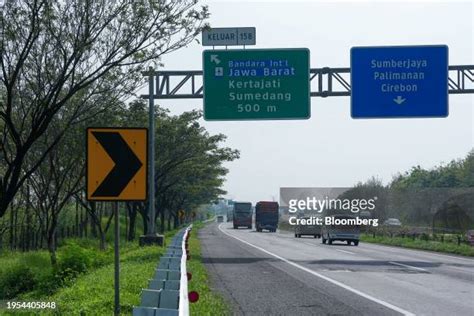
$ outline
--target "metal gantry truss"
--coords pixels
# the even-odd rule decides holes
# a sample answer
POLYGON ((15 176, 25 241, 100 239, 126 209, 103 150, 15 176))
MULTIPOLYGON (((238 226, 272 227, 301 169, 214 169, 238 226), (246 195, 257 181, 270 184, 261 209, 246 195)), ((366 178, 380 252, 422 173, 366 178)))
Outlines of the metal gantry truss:
MULTIPOLYGON (((151 71, 144 73, 149 76, 153 76, 154 84, 154 99, 195 99, 203 97, 203 83, 202 78, 203 72, 199 70, 192 70, 190 71, 151 71)), ((317 97, 350 96, 351 92, 350 75, 350 68, 333 68, 326 67, 322 68, 314 68, 310 69, 310 83, 311 89, 310 96, 317 97)), ((448 89, 450 94, 474 94, 474 65, 454 65, 449 67, 448 89)), ((149 98, 149 95, 142 95, 142 98, 149 98)))

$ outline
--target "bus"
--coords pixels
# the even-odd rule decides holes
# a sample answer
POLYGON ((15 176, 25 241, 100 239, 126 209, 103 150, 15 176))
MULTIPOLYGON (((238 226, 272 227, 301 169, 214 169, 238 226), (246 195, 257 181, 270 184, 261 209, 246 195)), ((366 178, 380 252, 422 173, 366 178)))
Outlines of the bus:
POLYGON ((252 204, 249 202, 234 202, 233 211, 233 225, 234 229, 238 229, 240 227, 244 226, 250 229, 252 229, 252 204))

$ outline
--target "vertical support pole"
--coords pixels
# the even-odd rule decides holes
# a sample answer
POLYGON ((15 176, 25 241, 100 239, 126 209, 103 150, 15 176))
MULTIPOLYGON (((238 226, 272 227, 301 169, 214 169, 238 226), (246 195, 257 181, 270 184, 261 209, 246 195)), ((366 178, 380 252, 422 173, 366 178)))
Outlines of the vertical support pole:
POLYGON ((154 85, 153 78, 154 80, 153 68, 149 67, 149 84, 149 145, 148 143, 150 156, 149 159, 149 183, 148 202, 149 214, 148 235, 153 235, 156 233, 155 226, 155 184, 154 182, 155 174, 154 170, 155 164, 154 165, 155 159, 154 145, 155 139, 155 128, 154 105, 154 85))
POLYGON ((114 302, 114 316, 118 316, 120 313, 120 287, 119 283, 120 279, 120 272, 119 249, 120 234, 119 227, 119 219, 118 202, 113 202, 114 222, 114 231, 115 235, 114 242, 114 282, 115 293, 114 302))

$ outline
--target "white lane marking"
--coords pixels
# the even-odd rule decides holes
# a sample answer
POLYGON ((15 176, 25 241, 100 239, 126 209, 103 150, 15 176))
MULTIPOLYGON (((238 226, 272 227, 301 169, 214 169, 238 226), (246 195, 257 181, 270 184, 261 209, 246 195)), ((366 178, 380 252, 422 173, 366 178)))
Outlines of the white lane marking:
POLYGON ((389 263, 393 265, 401 266, 403 267, 412 269, 422 271, 427 272, 427 270, 422 268, 412 266, 396 262, 390 261, 389 263))
POLYGON ((260 247, 252 244, 223 230, 221 227, 223 224, 221 223, 218 227, 219 230, 226 235, 240 241, 241 242, 270 255, 284 262, 297 268, 329 282, 333 284, 343 288, 353 293, 363 297, 374 302, 407 316, 415 316, 415 314, 396 306, 355 289, 338 281, 325 276, 314 271, 310 269, 296 263, 271 252, 260 247))
MULTIPOLYGON (((325 249, 330 249, 345 253, 355 255, 356 253, 350 251, 339 249, 328 247, 325 249)), ((304 242, 305 244, 318 247, 316 243, 304 242)))
POLYGON ((352 254, 356 254, 353 252, 340 249, 334 249, 334 250, 345 253, 352 254))

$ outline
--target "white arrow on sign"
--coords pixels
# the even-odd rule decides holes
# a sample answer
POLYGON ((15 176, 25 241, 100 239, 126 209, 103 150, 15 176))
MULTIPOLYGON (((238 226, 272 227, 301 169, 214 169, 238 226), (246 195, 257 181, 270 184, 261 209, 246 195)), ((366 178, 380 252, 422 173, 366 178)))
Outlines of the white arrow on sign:
POLYGON ((218 65, 220 62, 219 58, 218 60, 218 55, 211 55, 210 59, 212 63, 213 62, 214 62, 218 65))
POLYGON ((401 104, 407 99, 402 98, 401 96, 397 96, 397 98, 392 100, 394 101, 394 102, 400 105, 401 104))

